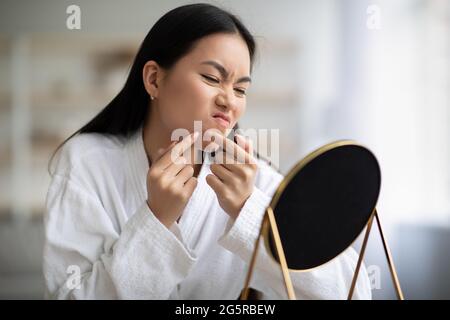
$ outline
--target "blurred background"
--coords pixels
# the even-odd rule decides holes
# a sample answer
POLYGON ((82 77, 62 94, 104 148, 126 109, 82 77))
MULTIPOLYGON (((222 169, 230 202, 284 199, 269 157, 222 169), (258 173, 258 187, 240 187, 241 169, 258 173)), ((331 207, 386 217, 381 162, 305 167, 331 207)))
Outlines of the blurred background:
MULTIPOLYGON (((280 169, 284 174, 299 160, 317 147, 337 139, 355 139, 372 149, 380 161, 383 181, 378 208, 406 299, 450 299, 450 232, 450 0, 284 0, 265 2, 254 0, 210 2, 238 14, 257 38, 259 50, 245 116, 240 123, 243 128, 280 129, 280 169)), ((43 299, 44 285, 41 271, 43 238, 43 216, 46 193, 50 179, 47 170, 48 159, 57 145, 101 110, 118 92, 123 84, 133 58, 142 40, 159 17, 174 7, 192 2, 182 1, 113 1, 1 0, 0 5, 0 299, 43 299), (67 6, 77 4, 81 10, 81 30, 67 29, 67 6)), ((373 228, 365 261, 368 267, 375 299, 396 299, 379 236, 373 228)), ((354 247, 359 250, 360 240, 354 247)))

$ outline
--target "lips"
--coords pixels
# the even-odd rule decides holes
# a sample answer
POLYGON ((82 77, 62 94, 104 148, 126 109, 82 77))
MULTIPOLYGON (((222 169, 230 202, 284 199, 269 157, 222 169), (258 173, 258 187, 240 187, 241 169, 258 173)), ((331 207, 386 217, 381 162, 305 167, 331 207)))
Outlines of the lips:
POLYGON ((226 115, 225 114, 220 112, 217 112, 213 114, 213 118, 220 124, 225 127, 229 127, 231 120, 230 122, 230 117, 226 115))

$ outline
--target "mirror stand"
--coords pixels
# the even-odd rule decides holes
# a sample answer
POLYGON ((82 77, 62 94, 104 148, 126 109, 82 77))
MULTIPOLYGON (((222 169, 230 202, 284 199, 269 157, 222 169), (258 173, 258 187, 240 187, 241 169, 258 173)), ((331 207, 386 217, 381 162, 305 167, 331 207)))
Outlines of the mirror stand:
POLYGON ((276 253, 279 258, 280 262, 280 266, 285 284, 285 286, 289 300, 296 300, 295 294, 290 276, 283 248, 272 208, 268 206, 262 222, 258 236, 255 242, 255 246, 250 263, 249 269, 246 278, 245 282, 244 289, 241 296, 241 300, 248 300, 249 286, 253 273, 257 256, 259 245, 259 241, 266 226, 267 223, 270 230, 271 230, 275 245, 276 253))
MULTIPOLYGON (((289 300, 296 300, 296 298, 289 272, 283 248, 272 208, 269 206, 266 210, 254 248, 244 286, 240 300, 248 300, 250 282, 252 277, 255 265, 259 247, 259 241, 265 228, 267 227, 271 230, 275 245, 276 254, 279 258, 280 263, 279 264, 282 272, 286 290, 289 300)), ((367 224, 365 235, 354 274, 348 296, 348 300, 351 300, 353 295, 360 268, 362 263, 370 233, 374 218, 375 218, 379 231, 394 286, 398 300, 404 300, 403 292, 402 292, 395 267, 387 242, 384 235, 376 208, 373 211, 367 224)))
POLYGON ((375 208, 372 213, 367 224, 366 230, 364 238, 359 255, 358 261, 356 267, 351 285, 348 296, 348 300, 352 299, 353 294, 359 272, 365 252, 369 236, 373 222, 375 217, 381 239, 388 264, 392 280, 397 296, 398 300, 404 300, 403 292, 402 292, 395 267, 390 250, 384 235, 377 210, 375 208))

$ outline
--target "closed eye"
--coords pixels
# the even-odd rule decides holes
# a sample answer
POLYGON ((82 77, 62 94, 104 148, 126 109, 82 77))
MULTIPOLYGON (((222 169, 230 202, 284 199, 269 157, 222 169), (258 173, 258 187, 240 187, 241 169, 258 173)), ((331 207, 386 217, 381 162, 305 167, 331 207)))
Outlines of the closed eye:
MULTIPOLYGON (((202 77, 209 82, 216 84, 219 84, 220 82, 220 80, 214 77, 208 75, 202 74, 201 75, 202 77)), ((234 88, 235 91, 241 96, 245 96, 246 94, 246 90, 244 89, 238 88, 234 88)))
POLYGON ((203 75, 202 73, 202 77, 206 79, 206 80, 214 83, 218 83, 221 82, 217 79, 213 77, 207 75, 203 75))
POLYGON ((246 90, 241 89, 237 88, 235 88, 235 91, 242 95, 245 95, 246 94, 246 90))

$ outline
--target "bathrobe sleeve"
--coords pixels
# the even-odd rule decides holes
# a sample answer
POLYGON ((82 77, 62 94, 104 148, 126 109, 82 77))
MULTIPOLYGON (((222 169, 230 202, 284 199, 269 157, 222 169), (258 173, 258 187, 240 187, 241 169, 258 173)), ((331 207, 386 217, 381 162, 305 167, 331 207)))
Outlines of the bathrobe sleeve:
MULTIPOLYGON (((239 256, 244 261, 249 264, 260 228, 265 210, 270 203, 272 196, 283 177, 266 165, 260 165, 254 190, 244 205, 236 220, 229 219, 225 232, 219 240, 220 245, 239 256)), ((350 247, 329 263, 307 272, 290 272, 297 299, 346 299, 348 294, 358 257, 355 251, 350 247)), ((259 243, 259 250, 252 281, 249 286, 264 293, 264 298, 273 299, 288 299, 280 267, 273 259, 269 257, 262 238, 259 243)), ((352 299, 371 299, 371 292, 370 283, 366 269, 362 264, 354 294, 352 299)))
POLYGON ((185 247, 173 232, 169 231, 153 214, 145 201, 125 224, 120 233, 107 212, 103 208, 101 201, 65 176, 54 175, 47 196, 45 222, 45 242, 43 264, 47 298, 70 299, 167 299, 175 287, 185 278, 196 259, 185 247))

